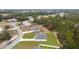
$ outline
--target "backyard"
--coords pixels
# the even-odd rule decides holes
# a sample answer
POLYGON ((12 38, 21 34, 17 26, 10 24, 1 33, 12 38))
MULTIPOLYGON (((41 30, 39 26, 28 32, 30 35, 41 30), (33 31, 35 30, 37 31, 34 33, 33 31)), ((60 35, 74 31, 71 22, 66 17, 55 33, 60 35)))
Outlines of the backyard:
POLYGON ((33 39, 35 35, 35 33, 33 32, 31 33, 27 33, 23 35, 23 39, 33 39))

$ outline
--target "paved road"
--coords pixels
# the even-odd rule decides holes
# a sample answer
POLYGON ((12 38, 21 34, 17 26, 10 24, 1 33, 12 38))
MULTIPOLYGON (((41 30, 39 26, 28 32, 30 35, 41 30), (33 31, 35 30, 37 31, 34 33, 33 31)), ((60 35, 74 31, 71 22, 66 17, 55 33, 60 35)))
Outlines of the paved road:
POLYGON ((12 42, 5 47, 4 49, 9 49, 16 45, 19 41, 20 42, 19 40, 21 39, 17 37, 16 37, 13 42, 12 42))
MULTIPOLYGON (((14 41, 12 42, 4 48, 5 50, 5 48, 8 49, 12 48, 14 46, 19 42, 20 42, 21 37, 22 39, 23 34, 22 29, 21 31, 19 27, 17 27, 14 23, 13 25, 15 28, 13 30, 16 29, 17 30, 19 35, 15 38, 14 37, 14 41)), ((9 29, 11 30, 13 29, 9 29)))

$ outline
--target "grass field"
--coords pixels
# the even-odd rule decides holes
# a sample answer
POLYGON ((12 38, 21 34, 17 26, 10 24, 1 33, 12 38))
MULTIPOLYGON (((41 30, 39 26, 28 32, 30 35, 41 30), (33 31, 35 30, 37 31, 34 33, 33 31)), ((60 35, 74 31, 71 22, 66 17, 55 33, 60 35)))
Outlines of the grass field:
POLYGON ((13 49, 24 49, 28 48, 26 49, 33 48, 35 46, 37 46, 42 43, 46 43, 45 42, 41 42, 31 41, 23 41, 21 42, 20 42, 13 47, 13 49))
POLYGON ((23 39, 33 39, 35 35, 34 31, 33 33, 27 33, 23 35, 23 39))
MULTIPOLYGON (((48 35, 47 40, 45 44, 51 45, 58 46, 57 38, 55 36, 52 32, 47 32, 46 31, 47 37, 48 35)), ((40 48, 49 49, 55 49, 53 48, 44 46, 40 46, 40 48)))
MULTIPOLYGON (((47 41, 42 41, 44 42, 39 41, 41 42, 37 41, 39 42, 35 41, 23 41, 14 46, 13 48, 19 49, 30 48, 34 48, 32 47, 37 46, 38 48, 39 44, 45 44, 58 46, 57 38, 56 38, 52 32, 46 32, 46 33, 48 37, 47 36, 47 41)), ((24 38, 33 38, 35 34, 36 33, 29 33, 27 36, 25 33, 24 38)), ((49 49, 55 49, 53 48, 43 46, 40 46, 40 48, 49 49)))
POLYGON ((48 36, 46 44, 50 45, 54 45, 58 46, 57 38, 55 36, 52 32, 46 32, 47 36, 48 36))
POLYGON ((57 49, 55 48, 44 46, 40 46, 41 49, 57 49))

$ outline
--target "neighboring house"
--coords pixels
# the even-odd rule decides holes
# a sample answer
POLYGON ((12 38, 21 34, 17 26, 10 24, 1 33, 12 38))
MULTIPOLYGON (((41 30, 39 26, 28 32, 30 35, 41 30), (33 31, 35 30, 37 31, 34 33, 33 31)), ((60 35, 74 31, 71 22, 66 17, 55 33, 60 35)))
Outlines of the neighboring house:
POLYGON ((38 18, 36 19, 41 19, 42 16, 40 15, 36 17, 38 18))
POLYGON ((31 16, 29 16, 27 17, 29 22, 33 22, 34 20, 35 19, 31 16))
POLYGON ((55 17, 57 15, 55 14, 52 14, 50 15, 47 16, 55 17))
POLYGON ((63 17, 65 13, 59 13, 60 16, 63 17))
POLYGON ((52 14, 48 15, 41 15, 37 16, 37 19, 45 18, 49 18, 49 16, 54 17, 57 15, 55 14, 52 14))
POLYGON ((3 29, 0 27, 0 33, 1 33, 3 29))
POLYGON ((40 15, 36 17, 38 18, 36 19, 47 18, 50 16, 46 15, 40 15))
POLYGON ((12 19, 6 20, 9 22, 16 22, 18 20, 14 18, 12 19))
POLYGON ((30 24, 28 21, 24 21, 21 23, 25 26, 31 26, 31 22, 30 24))
POLYGON ((7 20, 10 24, 11 25, 14 27, 17 27, 15 26, 17 19, 14 18, 12 19, 7 20))

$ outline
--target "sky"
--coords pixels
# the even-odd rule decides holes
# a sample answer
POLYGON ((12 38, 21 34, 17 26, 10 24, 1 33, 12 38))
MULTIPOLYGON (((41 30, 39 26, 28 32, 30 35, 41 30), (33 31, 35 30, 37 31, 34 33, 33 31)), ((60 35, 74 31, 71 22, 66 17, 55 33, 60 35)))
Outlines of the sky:
POLYGON ((77 0, 0 0, 0 9, 74 9, 75 7, 75 9, 79 8, 78 5, 79 7, 79 1, 77 0))

